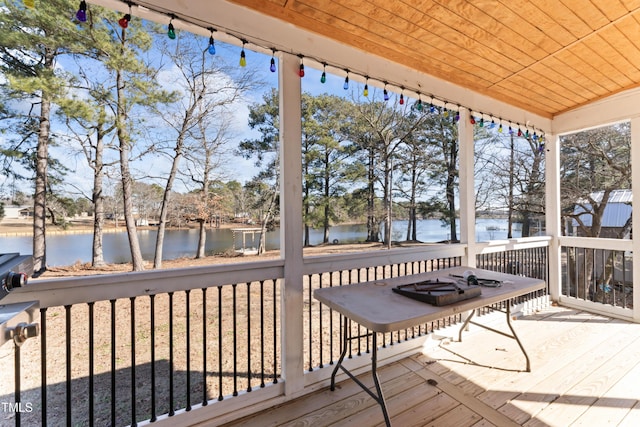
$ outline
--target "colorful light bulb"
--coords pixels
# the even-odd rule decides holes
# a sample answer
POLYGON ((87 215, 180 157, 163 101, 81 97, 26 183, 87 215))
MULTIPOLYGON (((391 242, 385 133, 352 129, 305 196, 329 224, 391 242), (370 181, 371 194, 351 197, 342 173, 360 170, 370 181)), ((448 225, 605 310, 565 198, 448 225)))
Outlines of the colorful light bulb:
POLYGON ((399 100, 399 104, 402 105, 404 104, 404 98, 402 93, 401 92, 399 100))
POLYGON ((169 22, 168 28, 167 35, 169 39, 175 39, 176 37, 175 29, 171 21, 169 22))
POLYGON ((459 121, 460 116, 459 111, 456 111, 455 117, 454 118, 456 122, 459 121))
POLYGON ((344 90, 348 90, 349 88, 349 78, 348 74, 347 74, 344 81, 343 88, 344 90))
POLYGON ((76 18, 81 22, 86 22, 87 18, 86 12, 87 8, 86 0, 82 0, 80 3, 79 8, 76 14, 76 18))
POLYGON ((320 82, 324 84, 326 81, 326 71, 323 71, 322 76, 321 74, 320 82))
POLYGON ((479 127, 482 127, 480 128, 484 127, 484 120, 485 119, 481 118, 479 123, 479 127))
POLYGON ((131 19, 131 15, 129 14, 125 14, 118 22, 121 28, 125 29, 128 28, 128 25, 131 19))
POLYGON ((500 123, 498 130, 499 133, 502 133, 503 131, 502 123, 501 125, 500 123))
POLYGON ((244 48, 244 43, 240 54, 240 58, 239 63, 240 67, 245 67, 246 65, 246 56, 244 48))
POLYGON ((216 54, 216 48, 215 50, 214 40, 213 36, 210 36, 209 42, 208 49, 207 48, 209 54, 214 55, 216 54))
POLYGON ((470 118, 470 122, 473 126, 474 125, 476 124, 476 120, 475 119, 472 115, 470 118))
POLYGON ((519 129, 518 128, 517 136, 520 137, 522 136, 522 131, 519 129))
POLYGON ((389 99, 389 97, 387 89, 385 88, 383 91, 383 97, 384 101, 388 101, 389 99))
POLYGON ((368 97, 369 92, 368 85, 366 82, 364 87, 363 94, 366 97, 368 97))
POLYGON ((276 72, 276 66, 275 59, 273 56, 270 61, 270 71, 272 72, 276 72))

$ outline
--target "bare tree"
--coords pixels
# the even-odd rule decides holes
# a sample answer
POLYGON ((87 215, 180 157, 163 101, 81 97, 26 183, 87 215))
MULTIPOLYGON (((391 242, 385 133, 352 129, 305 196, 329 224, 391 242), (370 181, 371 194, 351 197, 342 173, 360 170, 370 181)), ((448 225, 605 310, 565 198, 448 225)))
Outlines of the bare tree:
MULTIPOLYGON (((243 94, 257 84, 252 71, 246 71, 239 75, 218 56, 210 56, 207 49, 203 51, 199 46, 198 37, 188 34, 181 34, 181 46, 178 51, 173 45, 162 44, 161 49, 164 55, 170 59, 175 73, 173 79, 167 83, 179 91, 178 102, 173 103, 160 112, 163 121, 175 134, 175 140, 163 147, 163 151, 171 161, 171 167, 166 180, 161 208, 154 258, 154 268, 160 268, 162 264, 163 245, 171 196, 175 180, 180 170, 180 164, 186 153, 203 152, 203 146, 208 146, 204 151, 208 156, 205 160, 191 156, 191 165, 195 166, 198 161, 209 164, 195 169, 206 169, 208 174, 212 172, 211 163, 214 153, 210 152, 212 141, 217 141, 221 135, 228 132, 229 126, 221 125, 216 136, 210 138, 207 134, 211 122, 221 122, 214 117, 224 115, 225 111, 240 100, 243 94)), ((198 257, 204 256, 204 227, 202 223, 200 237, 202 244, 202 250, 198 249, 198 257)), ((202 194, 206 197, 208 188, 205 186, 202 194)), ((227 122, 231 122, 231 118, 226 116, 227 122)))
POLYGON ((196 258, 205 257, 206 234, 205 226, 207 221, 216 210, 220 195, 212 194, 211 188, 213 179, 218 177, 222 171, 221 164, 226 157, 225 146, 229 146, 230 138, 230 117, 223 115, 218 118, 217 125, 213 126, 212 123, 202 120, 198 122, 198 133, 192 137, 198 142, 187 156, 187 172, 192 181, 198 185, 196 192, 200 195, 197 219, 199 223, 199 235, 196 258))

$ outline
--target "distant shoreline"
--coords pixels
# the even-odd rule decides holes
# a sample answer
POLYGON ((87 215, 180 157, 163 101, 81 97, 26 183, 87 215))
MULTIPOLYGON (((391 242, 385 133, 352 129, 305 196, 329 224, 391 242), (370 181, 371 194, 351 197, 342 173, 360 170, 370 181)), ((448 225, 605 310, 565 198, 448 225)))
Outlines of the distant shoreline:
MULTIPOLYGON (((23 219, 5 218, 0 221, 0 237, 24 237, 33 236, 33 223, 32 219, 23 219)), ((65 227, 59 226, 48 223, 46 225, 46 235, 52 235, 75 234, 84 234, 93 233, 93 219, 88 218, 70 220, 65 227)), ((119 221, 117 226, 110 220, 105 222, 103 229, 103 233, 111 233, 126 232, 124 220, 119 221)), ((226 229, 247 226, 243 224, 231 223, 224 223, 219 227, 212 227, 216 229, 226 229)), ((158 226, 138 226, 137 230, 157 230, 158 226)), ((194 227, 190 226, 180 227, 172 227, 166 228, 172 230, 180 230, 197 228, 197 225, 194 227)), ((192 222, 191 224, 198 224, 192 222)))

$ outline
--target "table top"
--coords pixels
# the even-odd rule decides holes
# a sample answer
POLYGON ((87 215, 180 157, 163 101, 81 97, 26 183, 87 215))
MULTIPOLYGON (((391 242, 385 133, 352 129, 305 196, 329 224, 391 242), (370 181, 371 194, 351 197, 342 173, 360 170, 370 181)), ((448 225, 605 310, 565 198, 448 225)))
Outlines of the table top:
POLYGON ((461 266, 436 271, 336 287, 321 288, 314 291, 314 298, 348 318, 375 332, 390 332, 412 327, 417 325, 478 308, 519 296, 545 288, 546 284, 543 280, 461 266), (482 287, 482 294, 477 297, 442 306, 436 306, 401 295, 391 291, 395 286, 420 282, 428 279, 445 278, 452 274, 462 276, 466 270, 472 270, 478 278, 503 281, 501 287, 482 287))

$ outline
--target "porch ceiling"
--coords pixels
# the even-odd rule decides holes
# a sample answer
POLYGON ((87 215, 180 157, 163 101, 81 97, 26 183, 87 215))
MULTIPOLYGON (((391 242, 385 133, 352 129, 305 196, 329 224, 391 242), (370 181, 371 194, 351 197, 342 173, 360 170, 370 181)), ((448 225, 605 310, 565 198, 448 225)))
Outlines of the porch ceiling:
POLYGON ((453 1, 437 0, 228 0, 237 4, 422 72, 549 118, 605 97, 640 85, 640 0, 457 0, 453 1))

